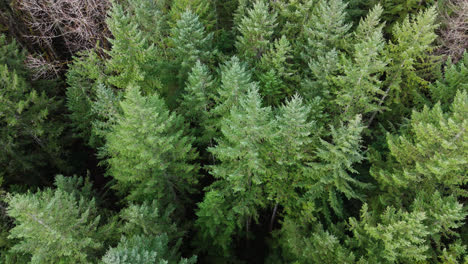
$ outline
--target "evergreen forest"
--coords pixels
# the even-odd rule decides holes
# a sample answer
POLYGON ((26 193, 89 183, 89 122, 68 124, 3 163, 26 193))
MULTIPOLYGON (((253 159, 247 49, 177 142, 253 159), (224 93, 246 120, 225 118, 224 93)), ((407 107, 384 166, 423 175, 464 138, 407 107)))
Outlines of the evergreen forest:
POLYGON ((468 263, 468 16, 468 0, 0 0, 0 264, 96 263, 103 264, 252 264, 307 264, 468 263))

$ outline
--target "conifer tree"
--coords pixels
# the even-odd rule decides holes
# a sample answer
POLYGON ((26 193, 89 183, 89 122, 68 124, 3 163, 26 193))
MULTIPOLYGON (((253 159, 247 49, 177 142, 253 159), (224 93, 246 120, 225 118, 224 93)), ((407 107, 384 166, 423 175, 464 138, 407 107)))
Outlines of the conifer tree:
POLYGON ((57 189, 53 190, 49 188, 35 193, 15 194, 8 199, 8 214, 15 219, 15 226, 10 232, 10 237, 19 239, 19 243, 10 248, 12 252, 31 255, 31 263, 90 263, 103 247, 102 242, 106 235, 106 229, 102 228, 101 222, 94 199, 85 195, 89 190, 89 186, 79 181, 64 186, 65 180, 61 180, 62 176, 57 176, 56 183, 57 189), (73 188, 64 188, 66 186, 73 188), (77 190, 74 188, 83 188, 77 190))
POLYGON ((106 53, 111 57, 106 62, 106 70, 113 75, 108 78, 108 82, 118 88, 125 89, 131 84, 135 84, 139 85, 144 93, 151 93, 160 88, 160 82, 158 78, 156 63, 156 59, 158 54, 156 47, 148 39, 138 27, 137 23, 133 21, 129 14, 124 11, 122 5, 114 2, 110 11, 109 16, 106 22, 113 36, 109 41, 112 45, 112 49, 106 53))
POLYGON ((443 113, 440 104, 436 104, 431 110, 427 106, 420 112, 414 111, 405 131, 400 135, 387 135, 387 141, 390 152, 389 161, 383 168, 378 165, 371 169, 372 174, 386 190, 389 195, 397 197, 402 193, 406 193, 409 199, 414 198, 415 194, 419 192, 433 193, 438 190, 443 194, 453 194, 459 197, 467 197, 468 193, 463 187, 468 181, 466 174, 468 163, 467 159, 468 149, 466 145, 468 124, 466 117, 468 113, 468 97, 466 91, 462 92, 459 91, 456 96, 449 112, 443 113))
POLYGON ((92 111, 93 103, 96 99, 96 90, 99 83, 104 83, 106 79, 104 62, 97 54, 95 50, 91 50, 80 53, 78 56, 74 57, 72 62, 66 75, 66 80, 68 85, 66 93, 66 105, 71 114, 69 116, 72 121, 74 131, 76 136, 83 138, 89 145, 94 146, 98 146, 98 145, 92 131, 92 123, 96 118, 92 111))
POLYGON ((180 67, 179 73, 179 77, 182 82, 185 82, 186 76, 198 60, 206 64, 211 64, 213 54, 212 47, 212 43, 213 33, 206 34, 204 25, 199 20, 198 16, 189 10, 188 10, 182 13, 180 18, 177 22, 175 27, 171 31, 172 36, 171 40, 173 47, 173 53, 180 67))
POLYGON ((210 111, 213 107, 214 91, 214 81, 207 66, 198 61, 197 61, 188 78, 184 93, 179 107, 180 111, 187 121, 191 123, 195 128, 195 138, 199 146, 207 143, 212 139, 212 133, 209 128, 210 111))
POLYGON ((230 109, 238 105, 240 98, 246 94, 251 89, 255 86, 251 79, 251 74, 247 69, 245 64, 240 61, 238 57, 235 56, 231 58, 232 59, 221 66, 221 86, 219 87, 217 96, 215 101, 216 105, 213 110, 213 114, 219 117, 224 117, 230 114, 229 113, 230 109))
MULTIPOLYGON (((416 16, 408 17, 401 23, 397 23, 393 28, 392 33, 392 40, 387 47, 386 51, 386 55, 390 61, 386 72, 387 76, 385 84, 386 88, 379 101, 378 108, 384 105, 389 105, 396 102, 392 107, 392 110, 396 115, 397 109, 403 110, 408 107, 412 103, 417 103, 423 100, 419 94, 419 87, 427 86, 427 82, 417 74, 417 67, 420 66, 422 61, 427 60, 428 56, 427 53, 433 50, 433 43, 437 36, 434 31, 437 27, 436 20, 437 14, 434 6, 426 10, 419 12, 416 16)), ((378 112, 374 112, 370 119, 369 124, 372 123, 378 112)))
POLYGON ((380 5, 376 5, 368 15, 365 20, 361 21, 355 33, 355 38, 357 42, 354 46, 353 60, 344 59, 343 66, 344 76, 340 76, 336 78, 340 88, 336 91, 336 98, 335 103, 341 108, 337 110, 341 113, 341 120, 348 120, 358 114, 365 115, 376 111, 380 111, 378 103, 379 97, 384 93, 381 88, 382 84, 380 78, 385 70, 386 62, 383 53, 385 43, 382 34, 382 27, 384 26, 379 23, 379 19, 382 13, 382 9, 380 5))
POLYGON ((128 236, 138 235, 151 236, 156 236, 166 234, 171 241, 178 237, 182 234, 178 229, 177 225, 173 222, 174 214, 174 208, 169 207, 165 210, 160 210, 157 200, 153 200, 152 202, 145 201, 141 204, 131 204, 120 212, 120 217, 124 222, 121 231, 128 236))
POLYGON ((193 184, 197 183, 196 172, 196 166, 190 163, 197 156, 191 146, 193 139, 185 134, 184 120, 180 116, 169 112, 164 101, 156 94, 145 97, 141 95, 138 87, 127 88, 126 98, 121 102, 122 114, 117 115, 117 120, 110 133, 107 134, 106 140, 105 153, 108 157, 107 162, 109 167, 108 174, 116 179, 115 187, 124 194, 128 194, 127 199, 139 201, 158 198, 164 206, 170 203, 181 205, 186 194, 192 191, 193 184))
POLYGON ((331 129, 332 143, 328 142, 322 139, 320 145, 316 151, 317 158, 317 162, 310 163, 311 168, 310 172, 310 176, 314 183, 307 192, 306 197, 310 200, 316 200, 321 201, 324 215, 329 220, 331 215, 327 212, 327 207, 332 208, 334 213, 340 217, 344 217, 343 199, 343 195, 348 199, 364 199, 360 189, 368 186, 351 175, 358 172, 352 167, 356 163, 360 163, 365 159, 362 150, 362 144, 361 133, 364 128, 361 123, 361 117, 358 115, 346 125, 342 123, 340 127, 336 129, 332 126, 331 129))
POLYGON ((265 96, 267 102, 271 105, 277 105, 286 97, 292 94, 292 88, 298 84, 297 79, 293 78, 296 72, 292 67, 292 64, 288 61, 292 59, 292 48, 288 40, 284 35, 278 40, 276 40, 267 52, 262 58, 258 66, 260 73, 257 73, 260 84, 262 94, 265 96))
POLYGON ((168 239, 166 235, 160 235, 155 237, 139 236, 135 236, 128 238, 123 236, 116 248, 110 248, 102 260, 104 264, 141 264, 154 263, 187 264, 192 264, 196 263, 196 256, 189 259, 182 259, 172 250, 168 246, 168 239))
POLYGON ((304 103, 301 97, 295 95, 283 105, 279 109, 275 122, 275 131, 272 142, 271 159, 271 169, 266 181, 267 194, 269 199, 282 206, 287 214, 291 214, 295 210, 301 195, 298 189, 306 189, 307 180, 306 176, 307 170, 307 163, 312 159, 310 151, 317 142, 318 129, 315 123, 308 121, 310 111, 310 107, 304 103))
POLYGON ((0 175, 4 175, 5 179, 14 181, 23 177, 23 181, 31 183, 40 181, 47 182, 44 169, 48 166, 51 168, 63 168, 61 153, 61 144, 58 139, 62 135, 63 129, 63 125, 56 120, 52 119, 52 116, 57 110, 60 105, 60 101, 47 95, 44 91, 38 91, 32 87, 25 79, 17 74, 6 65, 0 65, 0 144, 2 149, 0 152, 0 163, 3 169, 0 175))
POLYGON ((315 7, 310 17, 309 21, 305 21, 299 42, 302 46, 301 58, 308 67, 304 67, 306 76, 301 86, 301 93, 306 99, 311 100, 317 97, 323 98, 326 101, 330 101, 335 88, 330 79, 339 73, 339 57, 342 52, 347 46, 351 24, 346 23, 346 14, 345 10, 347 5, 341 0, 331 0, 327 1, 320 1, 315 7))
POLYGON ((240 34, 237 38, 236 47, 239 53, 246 61, 250 63, 250 66, 255 66, 267 51, 276 26, 276 20, 277 14, 271 11, 268 2, 257 0, 254 4, 252 8, 248 10, 246 14, 238 25, 238 29, 240 34))
POLYGON ((459 90, 464 91, 462 90, 468 91, 468 52, 465 52, 459 62, 453 64, 450 58, 449 58, 445 67, 445 70, 443 78, 441 78, 434 83, 430 85, 430 89, 431 97, 434 103, 440 102, 443 111, 447 111, 452 103, 456 93, 459 90))
MULTIPOLYGON (((198 222, 204 235, 209 237, 215 234, 209 230, 220 230, 219 226, 229 228, 221 239, 214 239, 213 243, 229 243, 231 240, 230 236, 234 228, 245 229, 246 234, 249 234, 251 222, 258 221, 259 214, 258 210, 266 205, 263 195, 264 184, 267 168, 265 144, 270 140, 272 131, 271 122, 271 109, 262 107, 258 88, 254 87, 248 91, 247 95, 242 96, 238 106, 231 109, 230 115, 222 119, 221 126, 222 138, 218 139, 218 145, 208 150, 221 162, 210 167, 210 173, 218 180, 211 186, 212 190, 207 194, 197 214, 201 217, 198 222), (228 214, 229 218, 223 220, 219 219, 206 221, 205 217, 214 213, 203 211, 214 207, 213 202, 218 204, 227 211, 218 212, 224 215, 228 214), (224 223, 230 219, 236 224, 224 223)), ((227 244, 219 244, 223 248, 229 248, 227 244)))
POLYGON ((138 29, 144 33, 145 37, 147 37, 149 42, 153 44, 158 48, 156 50, 159 56, 164 57, 164 49, 167 44, 167 37, 169 34, 169 30, 167 10, 169 1, 165 0, 129 0, 125 7, 128 11, 131 19, 138 27, 138 29))
POLYGON ((330 0, 326 1, 320 1, 316 6, 312 13, 310 20, 303 25, 304 28, 302 32, 305 41, 303 49, 304 51, 303 55, 305 63, 311 60, 315 60, 319 57, 324 56, 333 49, 340 50, 345 48, 346 39, 348 38, 351 25, 346 23, 346 12, 345 10, 347 6, 342 0, 330 0))
POLYGON ((200 21, 204 26, 207 30, 207 32, 213 32, 213 31, 217 25, 216 16, 216 2, 212 0, 173 0, 171 6, 170 17, 173 24, 176 24, 181 18, 185 12, 189 11, 194 14, 198 16, 200 21))

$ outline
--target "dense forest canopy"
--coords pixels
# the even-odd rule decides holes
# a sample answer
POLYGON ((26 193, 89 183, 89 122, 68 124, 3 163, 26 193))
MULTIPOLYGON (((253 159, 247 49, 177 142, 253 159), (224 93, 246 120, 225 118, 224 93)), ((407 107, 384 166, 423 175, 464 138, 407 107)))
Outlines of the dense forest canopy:
POLYGON ((468 179, 468 2, 464 0, 108 0, 13 0, 0 2, 0 263, 106 263, 110 264, 191 263, 468 263, 467 187, 468 179))

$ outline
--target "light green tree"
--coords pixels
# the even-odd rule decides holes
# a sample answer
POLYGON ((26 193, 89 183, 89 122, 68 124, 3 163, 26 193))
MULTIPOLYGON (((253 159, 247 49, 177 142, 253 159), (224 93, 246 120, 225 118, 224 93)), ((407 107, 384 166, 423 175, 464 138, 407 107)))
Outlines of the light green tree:
POLYGON ((171 204, 181 205, 186 194, 193 190, 193 186, 197 181, 197 166, 191 163, 197 156, 191 145, 193 139, 185 134, 185 127, 183 118, 169 111, 164 101, 156 94, 150 95, 146 97, 141 95, 138 87, 129 87, 127 91, 125 98, 121 103, 122 113, 118 115, 116 123, 106 137, 106 144, 104 152, 108 158, 107 163, 109 167, 108 174, 117 180, 115 187, 129 199, 139 201, 155 198, 162 201, 164 205, 171 204))
POLYGON ((12 247, 10 251, 22 254, 30 254, 32 263, 93 263, 103 246, 102 242, 107 235, 107 229, 103 228, 94 198, 90 197, 90 185, 77 178, 66 179, 62 176, 57 176, 56 181, 57 188, 53 190, 49 188, 35 193, 16 194, 9 197, 8 202, 8 215, 14 218, 15 226, 10 232, 10 238, 19 239, 18 243, 12 247))
POLYGON ((276 25, 276 19, 277 15, 275 12, 271 12, 268 2, 259 0, 254 3, 252 8, 248 10, 244 17, 243 16, 239 25, 238 23, 238 29, 240 34, 237 38, 236 47, 239 53, 251 66, 255 66, 260 60, 263 55, 268 51, 270 42, 272 38, 276 25))

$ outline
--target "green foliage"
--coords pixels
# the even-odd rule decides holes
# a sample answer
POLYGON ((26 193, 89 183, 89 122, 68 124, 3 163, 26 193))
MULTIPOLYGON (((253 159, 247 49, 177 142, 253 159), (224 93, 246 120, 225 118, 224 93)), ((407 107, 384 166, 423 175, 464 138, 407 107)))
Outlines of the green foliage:
POLYGON ((172 219, 174 209, 169 208, 161 212, 157 200, 151 202, 144 201, 141 205, 135 204, 131 204, 120 212, 120 217, 124 222, 122 228, 122 232, 128 235, 141 234, 147 236, 155 236, 163 234, 167 234, 171 240, 180 235, 177 227, 172 219))
POLYGON ((344 246, 337 237, 325 230, 319 225, 311 232, 303 233, 299 225, 290 219, 286 219, 281 230, 283 243, 282 247, 291 255, 291 259, 297 261, 293 263, 350 263, 348 264, 355 263, 355 258, 352 252, 344 246))
POLYGON ((7 39, 5 35, 1 34, 0 37, 0 65, 7 65, 10 70, 17 72, 15 73, 24 78, 28 77, 29 73, 24 64, 24 62, 26 59, 26 52, 18 47, 18 45, 14 38, 10 43, 7 39))
POLYGON ((273 35, 276 24, 277 13, 271 12, 268 2, 259 0, 254 3, 253 8, 248 10, 244 17, 243 16, 238 27, 240 34, 237 38, 236 47, 240 55, 253 66, 260 60, 263 54, 267 52, 269 46, 269 42, 273 35))
POLYGON ((92 131, 92 123, 97 117, 94 115, 92 110, 93 104, 96 99, 96 90, 99 83, 103 83, 107 77, 104 74, 105 69, 103 60, 99 58, 97 54, 93 49, 79 54, 79 56, 73 58, 73 61, 68 70, 66 76, 68 86, 66 93, 66 106, 70 112, 69 116, 72 122, 73 128, 77 136, 83 138, 89 145, 94 146, 99 145, 92 131))
POLYGON ((206 27, 208 32, 212 32, 217 23, 216 18, 215 10, 216 1, 210 0, 173 0, 172 2, 170 14, 171 20, 175 25, 181 18, 185 12, 189 11, 194 14, 196 14, 200 18, 200 22, 206 27))
POLYGON ((261 107, 261 99, 255 86, 248 93, 240 98, 238 107, 231 108, 231 114, 221 120, 221 130, 223 137, 218 139, 218 145, 208 149, 220 163, 210 167, 210 173, 218 180, 213 186, 214 193, 210 196, 211 200, 206 200, 201 204, 199 213, 203 232, 212 236, 210 229, 220 230, 218 226, 228 227, 222 237, 213 241, 215 243, 220 242, 219 246, 227 249, 226 243, 230 243, 230 235, 234 225, 225 223, 226 219, 220 222, 217 216, 227 214, 225 210, 235 222, 235 226, 240 228, 245 227, 248 234, 251 220, 258 220, 258 210, 265 205, 263 194, 263 182, 268 169, 265 158, 265 143, 271 136, 271 109, 261 107), (215 219, 203 222, 203 218, 213 213, 203 211, 214 207, 210 202, 221 204, 221 210, 215 214, 215 219), (224 210, 223 199, 227 199, 228 209, 224 210))
POLYGON ((397 196, 410 190, 413 195, 418 192, 434 193, 437 189, 444 194, 453 194, 460 197, 467 197, 467 192, 463 187, 467 182, 466 172, 468 168, 468 159, 467 161, 468 150, 466 145, 468 124, 466 117, 468 113, 468 97, 466 92, 458 92, 451 107, 451 111, 444 113, 441 108, 440 104, 436 104, 431 110, 427 106, 420 112, 414 111, 408 125, 408 129, 400 135, 387 135, 387 141, 390 151, 391 158, 387 168, 381 169, 374 167, 371 171, 382 187, 388 190, 389 195, 397 196))
POLYGON ((197 182, 195 165, 190 163, 197 156, 191 145, 193 139, 184 134, 185 127, 183 118, 169 111, 163 100, 156 94, 145 97, 141 95, 138 87, 132 87, 127 90, 125 99, 121 103, 122 113, 117 116, 116 124, 112 128, 111 132, 107 134, 106 139, 105 153, 108 157, 107 162, 109 166, 108 174, 117 180, 115 187, 124 194, 128 194, 128 199, 135 200, 157 199, 162 201, 166 204, 171 203, 181 205, 182 199, 187 193, 192 191, 193 184, 197 182))
POLYGON ((20 76, 6 65, 0 65, 0 145, 3 147, 0 156, 0 163, 3 169, 0 175, 3 175, 7 181, 15 181, 24 176, 29 175, 24 181, 30 183, 43 181, 46 182, 45 177, 46 174, 44 170, 49 166, 53 168, 62 167, 63 160, 61 156, 61 143, 58 139, 62 134, 64 126, 51 116, 57 111, 61 104, 61 102, 55 98, 50 97, 44 92, 40 92, 33 88, 24 78, 20 76))
POLYGON ((184 93, 179 107, 180 111, 187 121, 191 123, 195 130, 194 134, 198 145, 206 145, 212 138, 212 131, 209 130, 210 111, 214 105, 214 80, 207 66, 198 61, 197 61, 188 78, 184 93))
POLYGON ((444 77, 434 83, 430 85, 430 91, 433 102, 440 102, 441 106, 444 111, 448 110, 455 97, 456 92, 459 90, 463 91, 468 91, 468 53, 465 52, 462 59, 456 64, 452 63, 451 59, 448 60, 445 68, 444 77))
POLYGON ((302 37, 305 41, 303 49, 304 52, 303 57, 306 62, 317 59, 320 56, 325 56, 326 53, 334 49, 340 50, 345 48, 346 39, 348 38, 351 25, 346 22, 346 14, 345 10, 347 5, 341 0, 330 0, 326 1, 320 1, 314 9, 310 18, 303 26, 302 37))
POLYGON ((134 236, 130 238, 123 237, 117 246, 117 247, 109 249, 103 259, 103 263, 110 264, 136 264, 159 263, 167 263, 190 264, 196 263, 196 257, 192 257, 191 259, 181 259, 175 256, 175 253, 170 250, 168 246, 168 237, 163 235, 153 237, 139 236, 134 236))
POLYGON ((381 99, 383 102, 388 95, 390 97, 387 103, 396 103, 408 106, 412 103, 417 103, 420 98, 419 92, 420 88, 427 86, 427 81, 418 76, 417 72, 417 68, 422 62, 428 58, 428 52, 433 51, 433 43, 437 36, 434 31, 437 27, 436 20, 437 15, 435 6, 423 11, 419 12, 416 16, 408 17, 402 22, 395 25, 392 31, 392 40, 387 47, 387 57, 391 60, 387 72, 387 79, 386 83, 388 89, 381 99))
POLYGON ((381 6, 377 5, 368 15, 365 20, 361 21, 355 32, 355 38, 357 42, 354 46, 352 61, 344 58, 343 67, 344 76, 337 77, 337 81, 339 88, 336 92, 336 98, 335 102, 340 108, 342 120, 349 120, 357 114, 365 115, 382 109, 378 104, 379 98, 385 92, 381 89, 382 83, 380 79, 386 68, 386 62, 383 53, 385 43, 382 34, 382 26, 379 22, 379 18, 382 12, 381 6))
POLYGON ((206 34, 204 25, 199 20, 198 16, 189 10, 182 13, 175 26, 171 31, 172 36, 171 40, 173 47, 173 53, 180 67, 179 73, 181 81, 185 81, 186 76, 198 60, 206 64, 210 64, 213 56, 212 43, 213 33, 206 34))
POLYGON ((315 123, 307 120, 310 113, 310 107, 305 104, 300 96, 296 95, 280 107, 280 108, 275 120, 275 128, 270 152, 271 160, 270 171, 265 181, 268 198, 281 205, 287 214, 292 214, 300 198, 300 193, 296 190, 307 189, 308 185, 307 174, 307 163, 312 159, 310 150, 317 141, 318 129, 315 123), (310 134, 317 133, 314 135, 310 134))
POLYGON ((361 218, 360 222, 353 218, 350 219, 351 230, 361 243, 366 242, 365 247, 368 254, 367 258, 369 262, 374 263, 379 261, 398 262, 416 262, 426 260, 429 247, 426 242, 426 238, 430 233, 428 229, 424 224, 427 215, 423 212, 406 212, 389 206, 381 216, 375 219, 369 214, 367 204, 365 204, 361 210, 361 218))
POLYGON ((221 66, 221 85, 217 91, 218 93, 215 98, 215 102, 216 104, 213 110, 213 114, 219 117, 224 117, 228 115, 230 110, 239 103, 241 97, 247 93, 251 89, 256 85, 251 81, 251 75, 249 71, 247 71, 246 67, 235 55, 232 59, 221 66))
POLYGON ((287 38, 283 36, 278 40, 276 40, 261 60, 258 67, 260 72, 258 78, 260 81, 261 92, 265 97, 267 102, 271 105, 278 105, 287 96, 293 94, 292 86, 298 83, 297 79, 294 76, 296 72, 293 68, 292 64, 288 61, 292 59, 292 47, 287 38))
POLYGON ((19 239, 19 243, 12 247, 10 251, 31 255, 31 263, 64 263, 68 262, 79 263, 89 263, 102 247, 103 231, 100 227, 100 220, 94 199, 85 196, 89 191, 89 184, 80 185, 84 182, 76 178, 68 179, 58 176, 56 181, 57 189, 53 190, 49 188, 35 193, 17 194, 8 198, 8 214, 15 219, 15 226, 10 232, 10 238, 19 239), (75 187, 82 188, 76 191, 75 187))
POLYGON ((109 16, 106 21, 109 29, 114 37, 108 40, 112 45, 112 49, 106 53, 111 57, 106 62, 106 69, 111 75, 107 81, 118 88, 125 89, 132 84, 136 84, 140 86, 145 93, 151 93, 160 88, 160 82, 156 75, 157 69, 155 65, 158 53, 154 44, 150 43, 147 36, 145 36, 143 31, 138 28, 138 24, 132 20, 131 15, 125 12, 122 6, 118 3, 114 2, 110 11, 109 16))
MULTIPOLYGON (((337 130, 332 125, 331 129, 332 143, 328 142, 322 139, 321 144, 317 149, 316 153, 318 160, 310 164, 311 168, 310 173, 315 182, 308 191, 309 199, 321 199, 323 206, 330 206, 338 217, 343 217, 344 208, 343 207, 342 194, 348 199, 363 199, 364 197, 359 190, 368 186, 351 175, 358 172, 353 167, 354 163, 359 163, 363 161, 364 157, 362 149, 362 143, 361 134, 364 128, 361 123, 361 117, 357 116, 346 125, 342 124, 337 130)), ((324 213, 327 218, 331 218, 325 209, 324 213)))

